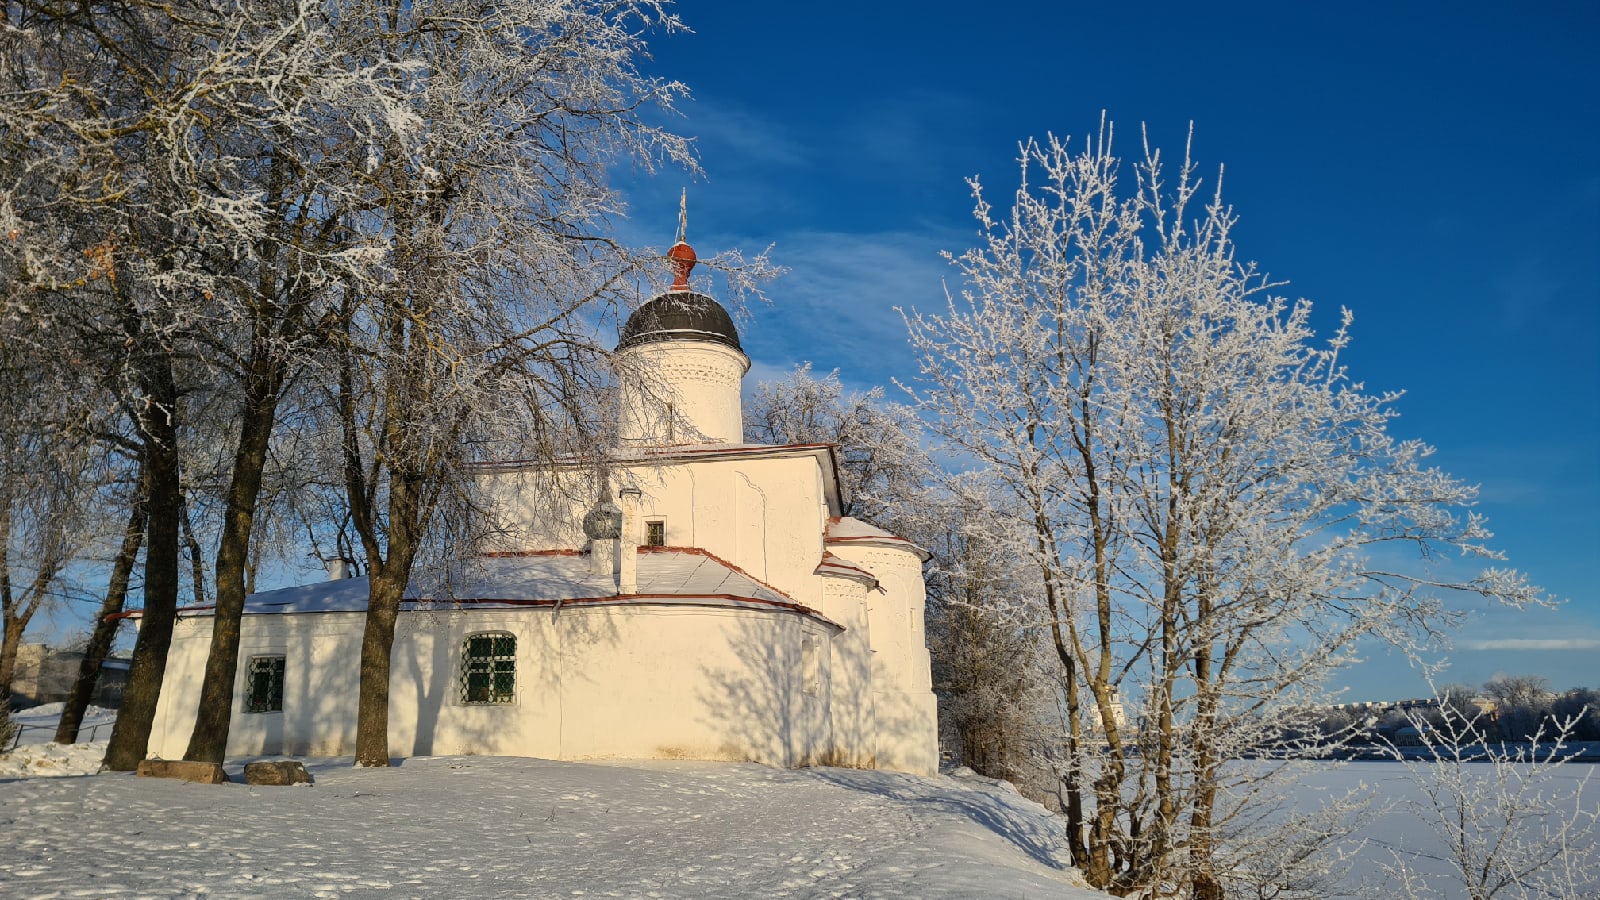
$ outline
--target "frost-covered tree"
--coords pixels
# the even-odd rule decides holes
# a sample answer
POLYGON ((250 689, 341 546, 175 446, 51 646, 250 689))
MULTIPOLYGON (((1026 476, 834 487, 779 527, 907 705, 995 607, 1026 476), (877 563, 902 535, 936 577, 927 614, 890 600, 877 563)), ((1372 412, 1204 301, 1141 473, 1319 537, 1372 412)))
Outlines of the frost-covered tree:
POLYGON ((1577 716, 1542 721, 1521 744, 1508 746, 1492 739, 1489 717, 1440 703, 1438 717, 1430 723, 1413 711, 1409 720, 1418 733, 1422 751, 1398 754, 1417 795, 1391 814, 1408 816, 1445 848, 1442 857, 1413 841, 1390 848, 1390 861, 1383 866, 1385 883, 1368 892, 1375 897, 1393 897, 1397 888, 1414 899, 1465 895, 1475 900, 1497 898, 1594 897, 1600 890, 1600 812, 1583 796, 1594 771, 1586 764, 1568 765, 1577 716), (1444 871, 1433 865, 1417 865, 1419 853, 1444 863, 1444 871))
POLYGON ((9 698, 18 650, 29 626, 39 614, 73 593, 67 567, 84 559, 98 536, 97 505, 106 474, 90 441, 74 423, 75 397, 22 345, 0 345, 0 407, 7 412, 0 424, 0 704, 9 698))
POLYGON ((1550 691, 1548 680, 1539 675, 1498 675, 1483 685, 1484 694, 1495 702, 1499 736, 1504 740, 1523 741, 1544 728, 1552 710, 1555 695, 1550 691))
POLYGON ((6 3, 8 24, 0 50, 0 230, 7 238, 0 245, 0 322, 8 342, 29 344, 39 357, 62 360, 97 377, 105 412, 124 417, 134 427, 101 429, 133 443, 147 442, 164 503, 149 522, 154 534, 146 560, 146 628, 113 744, 128 768, 144 755, 144 736, 154 708, 177 589, 178 475, 176 444, 178 389, 168 341, 172 319, 163 313, 151 287, 156 278, 181 279, 170 219, 160 213, 178 206, 173 193, 138 176, 154 136, 165 132, 159 85, 167 71, 164 61, 186 43, 182 34, 167 32, 161 9, 96 7, 72 10, 49 4, 6 3))
POLYGON ((909 515, 908 505, 924 491, 932 465, 919 443, 921 426, 911 410, 886 401, 881 387, 847 395, 836 370, 818 379, 807 361, 782 381, 759 383, 743 411, 746 438, 759 443, 780 444, 825 442, 839 445, 844 513, 892 528, 891 520, 909 515))
POLYGON ((382 276, 339 286, 329 383, 340 441, 342 483, 370 587, 361 659, 356 764, 388 766, 388 697, 390 657, 400 603, 419 555, 468 523, 473 507, 464 468, 489 447, 515 449, 522 458, 551 461, 588 444, 607 361, 590 322, 636 275, 639 261, 606 236, 607 219, 621 211, 607 174, 618 163, 694 165, 687 142, 651 123, 646 108, 669 108, 682 86, 641 74, 645 33, 678 28, 678 20, 659 2, 427 0, 357 0, 343 5, 331 39, 343 59, 394 61, 385 82, 389 121, 403 124, 377 140, 357 140, 334 149, 365 191, 366 202, 341 222, 382 267, 382 276))
POLYGON ((415 552, 436 524, 439 498, 462 493, 452 473, 472 455, 461 442, 516 435, 544 456, 554 453, 551 431, 590 415, 586 394, 605 376, 591 333, 593 307, 635 271, 636 258, 607 238, 604 219, 621 208, 606 183, 612 164, 691 163, 687 142, 645 121, 643 108, 669 105, 682 87, 638 72, 646 32, 678 27, 665 3, 562 0, 552 3, 183 0, 168 4, 110 2, 80 9, 26 0, 6 0, 0 46, 0 321, 69 338, 79 362, 98 370, 106 406, 125 421, 109 428, 143 464, 143 613, 130 686, 108 759, 126 769, 144 755, 182 575, 179 550, 187 545, 197 595, 204 587, 203 545, 215 547, 213 641, 188 758, 219 760, 226 746, 237 663, 240 612, 261 547, 257 519, 275 448, 327 445, 332 432, 333 480, 350 488, 344 515, 362 537, 379 617, 405 586, 415 552), (294 411, 293 429, 281 428, 286 399, 294 411), (317 404, 331 397, 336 413, 321 416, 317 404), (185 481, 213 489, 185 496, 185 481))
POLYGON ((309 285, 361 268, 328 244, 335 191, 306 189, 334 136, 302 125, 335 119, 361 124, 373 87, 333 76, 327 64, 328 10, 307 0, 186 0, 165 4, 112 2, 79 8, 19 0, 5 5, 11 25, 0 44, 4 67, 0 164, 0 266, 7 319, 69 351, 76 365, 97 372, 106 412, 130 425, 101 428, 144 464, 145 568, 141 625, 130 682, 107 759, 115 768, 129 768, 142 758, 160 687, 180 583, 180 546, 189 548, 192 587, 202 596, 206 577, 200 535, 219 534, 217 567, 219 611, 192 756, 218 759, 225 744, 241 588, 238 560, 246 555, 262 450, 272 430, 275 395, 308 317, 309 285), (182 474, 190 425, 205 423, 218 446, 235 445, 232 464, 207 481, 225 483, 218 529, 197 526, 182 474))
POLYGON ((1171 179, 1154 150, 1125 172, 1106 128, 1080 150, 1054 138, 1022 146, 1022 185, 999 214, 972 182, 983 243, 952 259, 965 283, 941 313, 906 316, 921 370, 915 398, 947 452, 987 479, 1005 500, 979 528, 1004 539, 1041 585, 1029 613, 1049 636, 1064 696, 1064 777, 1071 856, 1093 884, 1120 894, 1155 892, 1214 898, 1264 876, 1226 841, 1268 788, 1225 766, 1239 755, 1287 753, 1278 714, 1311 707, 1326 674, 1352 659, 1357 641, 1377 640, 1412 649, 1450 617, 1440 595, 1456 589, 1519 604, 1539 599, 1519 575, 1492 567, 1467 578, 1374 562, 1409 546, 1429 560, 1459 553, 1494 560, 1480 517, 1465 511, 1475 492, 1428 465, 1429 447, 1388 433, 1396 394, 1370 394, 1339 364, 1350 316, 1328 342, 1315 343, 1309 303, 1280 299, 1232 246, 1233 214, 1216 192, 1205 196, 1188 156, 1171 179))
POLYGON ((1047 803, 1056 797, 1053 779, 1043 778, 1058 755, 1059 731, 1049 728, 1056 699, 1036 621, 1027 614, 1029 597, 1037 597, 1038 585, 1030 570, 1017 566, 1009 543, 967 526, 967 522, 987 520, 984 512, 1005 501, 986 492, 984 483, 955 479, 942 493, 923 492, 915 518, 917 539, 935 555, 927 566, 928 640, 941 732, 963 764, 984 775, 1009 780, 1032 799, 1047 803))

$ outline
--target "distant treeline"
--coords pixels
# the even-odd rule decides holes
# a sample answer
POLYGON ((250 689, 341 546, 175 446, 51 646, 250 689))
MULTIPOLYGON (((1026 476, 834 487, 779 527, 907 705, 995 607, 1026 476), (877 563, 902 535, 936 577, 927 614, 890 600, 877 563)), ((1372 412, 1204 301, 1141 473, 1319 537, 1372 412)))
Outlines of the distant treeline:
POLYGON ((1448 715, 1470 723, 1488 741, 1551 741, 1559 734, 1569 741, 1600 741, 1600 691, 1582 686, 1559 693, 1549 690, 1548 681, 1540 676, 1521 675, 1492 678, 1479 689, 1457 683, 1440 687, 1435 697, 1421 701, 1400 701, 1390 704, 1336 706, 1306 711, 1305 715, 1285 724, 1285 738, 1315 746, 1391 744, 1399 747, 1423 743, 1423 731, 1443 731, 1448 715))

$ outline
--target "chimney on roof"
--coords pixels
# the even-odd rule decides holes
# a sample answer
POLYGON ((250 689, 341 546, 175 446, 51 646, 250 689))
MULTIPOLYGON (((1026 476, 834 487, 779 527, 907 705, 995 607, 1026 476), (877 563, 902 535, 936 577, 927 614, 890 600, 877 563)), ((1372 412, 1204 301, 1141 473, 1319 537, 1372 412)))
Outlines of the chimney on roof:
POLYGON ((617 589, 619 595, 637 594, 637 550, 640 539, 639 532, 639 506, 642 493, 639 489, 630 487, 620 491, 622 514, 619 544, 617 589))
POLYGON ((326 565, 330 581, 337 581, 347 579, 351 577, 350 573, 351 569, 350 562, 343 558, 336 558, 326 561, 326 565))

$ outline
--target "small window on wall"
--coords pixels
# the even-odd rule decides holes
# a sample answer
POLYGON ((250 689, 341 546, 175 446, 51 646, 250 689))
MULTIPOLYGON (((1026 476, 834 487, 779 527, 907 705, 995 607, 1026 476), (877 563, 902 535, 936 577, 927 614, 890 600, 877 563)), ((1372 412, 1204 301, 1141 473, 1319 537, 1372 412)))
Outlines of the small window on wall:
POLYGON ((285 670, 285 656, 256 656, 249 659, 247 670, 247 693, 245 711, 249 713, 280 712, 283 708, 283 686, 285 670))
POLYGON ((661 547, 666 545, 665 534, 665 520, 650 520, 645 523, 645 545, 650 546, 661 547))
POLYGON ((461 701, 467 704, 497 704, 513 702, 515 695, 516 669, 516 637, 508 633, 495 632, 469 635, 463 645, 461 677, 461 701))

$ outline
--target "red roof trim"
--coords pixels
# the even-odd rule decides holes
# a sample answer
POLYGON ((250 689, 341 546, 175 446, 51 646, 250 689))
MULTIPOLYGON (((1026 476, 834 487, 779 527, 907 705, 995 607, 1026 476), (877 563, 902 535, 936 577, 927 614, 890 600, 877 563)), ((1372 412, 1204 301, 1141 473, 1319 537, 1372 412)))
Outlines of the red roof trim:
POLYGON ((832 575, 849 578, 867 583, 870 589, 880 588, 880 582, 874 574, 865 569, 850 563, 835 555, 824 551, 822 558, 813 574, 824 575, 832 575), (832 569, 845 571, 824 571, 832 569))
POLYGON ((824 544, 852 544, 902 547, 912 550, 924 561, 931 559, 932 553, 906 538, 893 534, 861 520, 863 524, 880 532, 879 534, 859 535, 832 535, 832 527, 841 523, 844 517, 830 517, 823 534, 824 544))

